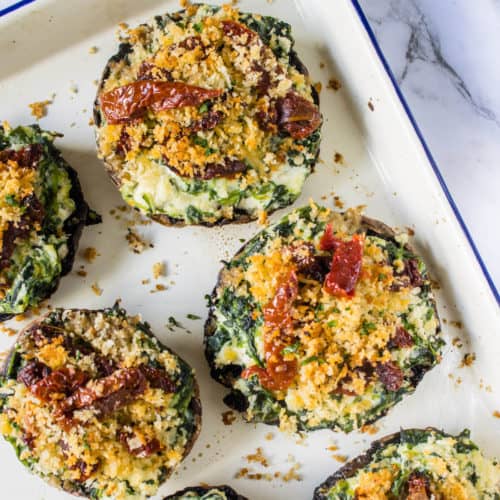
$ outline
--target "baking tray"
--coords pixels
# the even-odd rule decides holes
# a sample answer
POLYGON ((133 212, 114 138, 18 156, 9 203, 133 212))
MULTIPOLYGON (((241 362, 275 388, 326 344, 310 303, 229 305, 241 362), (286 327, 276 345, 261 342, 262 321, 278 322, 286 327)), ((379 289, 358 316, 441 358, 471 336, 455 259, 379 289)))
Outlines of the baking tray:
MULTIPOLYGON (((130 313, 141 313, 162 341, 174 349, 196 368, 201 390, 204 415, 202 433, 190 455, 160 491, 158 498, 189 485, 204 483, 228 483, 252 499, 311 499, 313 488, 341 465, 332 454, 352 457, 366 448, 371 440, 404 427, 434 425, 454 434, 467 427, 488 456, 500 456, 500 420, 493 417, 493 412, 500 409, 500 314, 494 289, 490 287, 462 221, 383 58, 358 4, 350 0, 240 1, 239 8, 283 18, 292 24, 299 54, 309 68, 314 81, 322 82, 321 103, 324 120, 321 160, 314 175, 310 177, 296 206, 304 205, 311 198, 332 207, 335 195, 347 206, 366 205, 366 213, 395 226, 415 230, 414 243, 424 257, 439 288, 436 293, 447 346, 441 364, 425 376, 417 391, 393 409, 377 426, 378 434, 315 432, 304 438, 282 435, 272 427, 244 423, 239 419, 228 427, 222 421, 224 389, 212 380, 202 351, 203 320, 207 313, 204 296, 212 290, 222 259, 227 259, 260 228, 256 223, 218 228, 166 228, 156 224, 135 228, 155 245, 138 256, 129 250, 125 237, 130 213, 115 209, 123 204, 95 154, 93 129, 89 126, 96 79, 117 46, 115 35, 119 23, 137 24, 156 14, 179 9, 177 2, 153 0, 73 1, 38 0, 0 19, 0 66, 1 118, 15 124, 32 123, 28 103, 52 98, 47 116, 40 121, 42 127, 65 133, 57 142, 67 160, 78 170, 88 202, 103 215, 103 224, 85 229, 80 248, 95 247, 100 255, 90 265, 79 254, 72 274, 65 278, 50 302, 52 306, 95 308, 110 305, 119 297, 130 313), (264 474, 289 471, 298 462, 299 481, 237 479, 235 475, 242 466, 264 474), (167 262, 166 291, 151 293, 155 284, 142 285, 142 280, 151 278, 153 262, 167 262), (244 457, 260 446, 270 463, 268 469, 249 463, 244 457), (477 360, 469 367, 459 367, 466 352, 474 352, 477 360), (326 87, 331 77, 343 85, 337 92, 326 87), (169 326, 169 317, 175 318, 184 328, 169 326), (87 277, 76 275, 80 265, 85 265, 87 277), (90 287, 95 283, 103 292, 98 297, 90 287), (343 163, 334 162, 335 152, 342 154, 343 163), (201 316, 201 320, 187 319, 187 314, 201 316), (338 445, 335 453, 327 448, 338 445)), ((2 440, 0 447, 2 497, 22 499, 69 499, 27 472, 17 461, 10 446, 2 440)), ((14 340, 2 335, 0 349, 8 349, 14 340)), ((24 323, 13 320, 8 326, 19 329, 24 323)), ((270 218, 278 219, 286 211, 281 211, 270 218)))

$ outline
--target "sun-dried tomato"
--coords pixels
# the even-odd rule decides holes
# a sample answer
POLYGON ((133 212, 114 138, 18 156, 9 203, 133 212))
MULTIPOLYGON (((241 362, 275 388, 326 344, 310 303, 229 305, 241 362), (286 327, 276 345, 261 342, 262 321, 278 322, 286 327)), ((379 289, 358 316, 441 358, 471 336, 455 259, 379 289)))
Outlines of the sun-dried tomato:
POLYGON ((132 448, 130 445, 130 440, 134 439, 134 434, 130 432, 122 431, 118 434, 119 440, 125 447, 130 454, 138 458, 145 458, 152 455, 157 452, 161 450, 161 445, 158 439, 154 438, 142 445, 138 447, 132 448))
POLYGON ((429 491, 429 481, 425 475, 417 471, 413 471, 410 475, 407 482, 408 493, 405 500, 430 500, 429 491))
POLYGON ((181 82, 169 82, 154 80, 140 80, 114 89, 101 95, 100 100, 101 108, 109 124, 123 123, 140 116, 149 108, 156 112, 168 109, 174 109, 189 106, 198 106, 207 100, 219 97, 224 91, 219 89, 208 89, 191 85, 181 82))
POLYGON ((283 350, 290 342, 293 331, 292 314, 293 303, 298 293, 298 281, 295 271, 290 271, 287 277, 278 285, 277 290, 273 298, 264 308, 264 321, 267 328, 264 337, 265 367, 253 366, 246 369, 242 372, 242 378, 249 378, 256 373, 262 386, 271 390, 285 390, 293 381, 297 373, 297 360, 284 360, 283 350))
POLYGON ((396 327, 394 335, 391 338, 388 343, 389 348, 402 348, 409 347, 413 346, 414 342, 412 335, 404 328, 400 326, 396 327))
POLYGON ((321 115, 317 106, 294 91, 289 91, 285 97, 277 100, 278 120, 278 124, 281 130, 286 132, 295 139, 303 139, 307 137, 317 130, 321 124, 321 115))
POLYGON ((172 77, 171 72, 164 68, 160 68, 153 63, 149 61, 143 61, 138 71, 137 80, 160 80, 173 81, 172 77))
POLYGON ((195 121, 191 124, 190 129, 194 132, 210 130, 214 129, 222 120, 224 117, 224 113, 221 111, 210 111, 204 115, 201 119, 195 121))
POLYGON ((384 363, 380 363, 376 366, 375 370, 378 377, 384 386, 390 391, 397 391, 402 385, 404 377, 403 373, 401 369, 394 361, 389 361, 384 363))
POLYGON ((419 287, 423 285, 424 281, 422 277, 418 268, 418 261, 415 259, 410 259, 405 262, 405 269, 404 273, 408 275, 410 279, 410 282, 413 287, 419 287))
POLYGON ((300 242, 290 246, 293 262, 297 267, 297 271, 307 277, 318 281, 323 282, 326 275, 328 274, 331 262, 331 258, 329 256, 317 255, 315 253, 313 244, 308 242, 300 242))
POLYGON ((233 39, 233 42, 237 42, 245 45, 252 40, 259 36, 258 34, 243 24, 236 21, 228 20, 223 20, 222 23, 223 31, 225 35, 233 39))
POLYGON ((18 150, 9 149, 1 150, 0 153, 0 162, 14 161, 21 167, 31 168, 33 169, 37 168, 40 159, 43 153, 43 146, 40 144, 32 144, 18 150))
POLYGON ((22 383, 29 388, 50 374, 51 370, 48 366, 41 362, 36 360, 33 360, 28 363, 18 372, 17 376, 17 380, 22 383))
POLYGON ((176 384, 171 379, 165 370, 147 365, 141 365, 140 369, 142 373, 148 381, 151 387, 160 389, 167 393, 172 393, 176 391, 176 384))
POLYGON ((197 47, 203 47, 203 45, 201 37, 197 35, 193 36, 190 36, 178 43, 178 46, 185 49, 189 51, 193 50, 197 47))
POLYGON ((355 292, 355 288, 361 272, 364 241, 362 236, 355 234, 351 241, 346 242, 341 240, 336 240, 335 247, 329 272, 326 276, 324 283, 325 290, 332 295, 340 297, 352 297, 355 292))
POLYGON ((74 410, 87 408, 91 408, 95 410, 102 416, 108 415, 128 404, 133 401, 145 391, 147 387, 147 382, 145 377, 139 368, 126 368, 116 371, 107 377, 97 380, 92 387, 86 386, 78 389, 61 404, 58 413, 62 416, 70 414, 74 410))
POLYGON ((53 371, 48 375, 29 387, 31 393, 41 400, 44 401, 50 401, 54 395, 63 395, 68 396, 81 387, 90 379, 85 372, 69 367, 53 371))
POLYGON ((209 180, 213 178, 218 178, 222 177, 229 178, 235 176, 236 174, 245 172, 248 168, 246 163, 242 161, 225 158, 223 163, 211 163, 206 165, 204 170, 200 177, 204 180, 209 180))

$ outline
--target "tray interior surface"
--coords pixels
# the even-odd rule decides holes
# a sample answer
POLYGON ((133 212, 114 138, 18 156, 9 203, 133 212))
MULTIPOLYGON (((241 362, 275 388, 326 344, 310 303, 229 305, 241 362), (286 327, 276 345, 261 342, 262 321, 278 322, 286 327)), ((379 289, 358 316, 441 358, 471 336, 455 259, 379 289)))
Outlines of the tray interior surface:
MULTIPOLYGON (((414 395, 406 398, 379 423, 377 435, 316 432, 303 439, 282 435, 272 427, 242 423, 241 418, 228 427, 222 423, 224 389, 212 380, 202 350, 203 322, 207 313, 204 296, 213 289, 222 259, 229 259, 245 240, 261 229, 257 223, 219 228, 166 228, 154 223, 134 228, 155 245, 138 256, 130 251, 125 240, 130 213, 117 210, 123 203, 96 156, 93 130, 89 123, 97 81, 106 61, 117 50, 116 32, 121 21, 133 26, 156 14, 179 9, 177 1, 134 0, 60 2, 44 0, 0 20, 0 90, 2 98, 0 118, 14 125, 34 122, 27 104, 52 98, 47 116, 40 121, 41 127, 65 133, 56 144, 79 174, 88 203, 103 216, 103 224, 85 229, 79 248, 95 247, 100 255, 90 264, 79 253, 73 270, 49 302, 53 307, 99 307, 112 305, 118 297, 129 313, 142 313, 159 338, 195 366, 201 388, 204 428, 191 454, 161 490, 158 498, 189 485, 227 483, 250 498, 269 499, 280 498, 309 499, 315 486, 342 465, 331 456, 335 454, 352 457, 366 449, 371 440, 405 427, 434 425, 454 434, 467 426, 488 456, 500 456, 500 440, 490 438, 498 434, 499 421, 491 415, 500 408, 499 310, 408 120, 349 0, 243 1, 237 5, 244 10, 279 16, 292 24, 299 54, 315 80, 322 83, 321 106, 324 119, 321 159, 295 206, 305 205, 311 199, 333 208, 335 195, 347 206, 366 205, 365 213, 400 228, 410 227, 415 231, 414 244, 424 256, 439 287, 436 293, 447 345, 441 365, 425 376, 414 395), (233 477, 242 466, 262 473, 286 472, 298 461, 301 481, 252 481, 233 477), (165 261, 168 275, 162 282, 168 290, 153 293, 152 264, 165 261), (271 465, 268 469, 248 464, 244 458, 261 445, 271 465), (464 353, 475 352, 477 361, 470 367, 459 368, 464 353), (185 327, 171 330, 166 326, 171 315, 185 327), (327 87, 332 77, 343 85, 337 92, 327 87), (82 264, 88 273, 84 279, 75 273, 82 264), (99 297, 90 288, 95 282, 103 292, 99 297), (458 336, 464 345, 461 349, 451 343, 458 336), (343 163, 334 162, 335 152, 343 155, 343 163), (188 314, 199 315, 201 320, 187 319, 188 314), (339 447, 337 452, 327 450, 332 444, 339 447), (269 432, 274 439, 264 439, 269 432)), ((18 498, 70 498, 30 475, 18 464, 10 445, 1 440, 0 451, 4 472, 2 490, 18 498)), ((2 335, 0 349, 8 349, 14 340, 2 335)), ((13 320, 8 326, 18 329, 24 324, 13 320)), ((286 210, 271 216, 276 221, 286 210)))

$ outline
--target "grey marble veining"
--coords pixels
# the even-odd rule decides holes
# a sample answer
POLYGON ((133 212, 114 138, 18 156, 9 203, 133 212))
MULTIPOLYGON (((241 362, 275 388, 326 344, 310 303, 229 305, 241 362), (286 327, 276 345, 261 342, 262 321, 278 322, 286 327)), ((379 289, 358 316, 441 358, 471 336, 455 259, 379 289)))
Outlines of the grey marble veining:
POLYGON ((500 66, 497 61, 500 53, 500 0, 359 0, 420 127, 427 141, 478 248, 498 288, 500 287, 500 262, 498 249, 500 245, 500 84, 500 66))

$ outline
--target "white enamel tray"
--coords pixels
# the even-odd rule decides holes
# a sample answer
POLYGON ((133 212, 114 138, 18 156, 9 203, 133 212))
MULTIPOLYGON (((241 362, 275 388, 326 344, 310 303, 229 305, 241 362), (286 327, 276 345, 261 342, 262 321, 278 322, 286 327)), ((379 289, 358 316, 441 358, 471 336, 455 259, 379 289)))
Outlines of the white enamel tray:
MULTIPOLYGON (((224 389, 211 379, 202 349, 203 321, 207 314, 204 297, 213 288, 222 259, 228 259, 241 245, 241 241, 261 230, 257 223, 221 228, 166 228, 156 224, 137 227, 155 246, 139 255, 131 253, 125 240, 126 224, 110 215, 110 210, 123 203, 95 155, 93 129, 89 126, 96 80, 108 58, 117 50, 115 34, 120 21, 135 25, 156 14, 179 9, 178 2, 159 0, 39 0, 0 19, 0 118, 14 125, 34 122, 27 104, 55 97, 46 117, 39 122, 42 127, 65 133, 57 142, 67 160, 78 170, 88 202, 103 215, 103 224, 85 229, 80 248, 95 247, 100 254, 91 265, 78 257, 74 269, 84 264, 88 273, 85 279, 74 273, 66 277, 49 303, 54 306, 95 308, 112 305, 118 297, 130 313, 141 313, 162 341, 174 349, 196 368, 201 388, 204 427, 194 448, 179 470, 161 489, 157 499, 189 485, 227 483, 251 499, 309 499, 315 486, 342 465, 332 458, 331 444, 340 447, 335 453, 352 457, 367 448, 371 440, 405 427, 434 425, 454 434, 467 427, 487 455, 500 457, 500 420, 492 415, 500 406, 500 317, 498 305, 430 158, 354 4, 349 0, 251 0, 239 2, 240 9, 278 16, 292 23, 299 53, 316 81, 322 81, 321 106, 325 120, 320 162, 295 206, 303 205, 311 198, 332 207, 334 194, 348 205, 366 205, 366 213, 401 228, 412 227, 415 231, 414 243, 425 258, 440 288, 437 299, 447 345, 442 363, 425 377, 419 388, 379 422, 376 436, 357 433, 345 435, 328 431, 315 432, 301 442, 265 425, 244 424, 240 419, 229 427, 222 423, 224 389), (262 473, 286 472, 298 461, 300 481, 236 479, 234 474, 243 466, 262 473), (151 278, 153 262, 167 262, 166 292, 150 293, 154 285, 141 285, 142 279, 151 278), (261 446, 271 465, 267 469, 247 462, 243 457, 261 446), (458 367, 465 352, 475 352, 476 360, 471 367, 458 367), (343 87, 336 92, 325 87, 330 77, 338 79, 343 87), (171 315, 189 330, 166 328, 171 315), (333 163, 334 152, 342 153, 345 165, 333 163), (103 291, 99 297, 90 288, 95 281, 103 291), (463 348, 452 345, 454 337, 462 338, 463 348), (203 320, 189 320, 187 314, 199 315, 203 320), (275 436, 271 441, 264 438, 270 431, 275 436), (92 46, 98 47, 98 53, 88 53, 92 46)), ((24 500, 69 498, 28 473, 17 461, 10 444, 0 441, 1 498, 24 500)), ((8 349, 15 339, 1 335, 0 349, 8 349)), ((20 328, 23 323, 11 321, 9 326, 20 328)))

